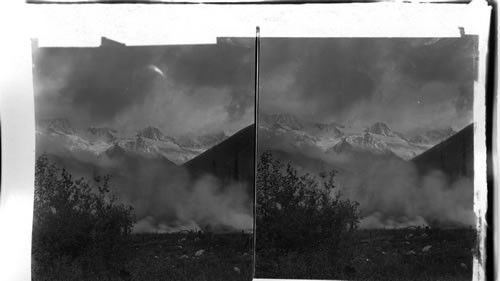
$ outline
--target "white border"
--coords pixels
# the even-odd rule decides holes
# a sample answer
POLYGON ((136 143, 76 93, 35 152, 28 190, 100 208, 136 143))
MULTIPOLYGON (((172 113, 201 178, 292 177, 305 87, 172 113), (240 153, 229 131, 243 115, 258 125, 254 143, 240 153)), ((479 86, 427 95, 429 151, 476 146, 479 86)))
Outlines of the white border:
MULTIPOLYGON (((466 34, 480 34, 480 52, 479 79, 475 85, 474 118, 476 123, 475 144, 475 184, 477 188, 475 199, 475 210, 479 215, 480 229, 485 230, 484 217, 486 209, 486 171, 484 97, 486 41, 491 10, 484 1, 475 1, 470 5, 444 4, 418 4, 386 3, 354 4, 262 5, 28 5, 20 2, 1 7, 0 17, 2 29, 0 91, 0 116, 2 132, 2 187, 0 201, 0 280, 31 280, 31 236, 34 171, 34 112, 32 83, 30 38, 37 37, 41 46, 97 46, 102 35, 129 45, 213 43, 217 36, 234 36, 255 37, 255 26, 261 26, 261 37, 459 37, 458 27, 464 27, 466 34)), ((482 280, 485 272, 476 261, 474 268, 474 280, 482 280)), ((485 249, 481 243, 482 254, 485 249)))

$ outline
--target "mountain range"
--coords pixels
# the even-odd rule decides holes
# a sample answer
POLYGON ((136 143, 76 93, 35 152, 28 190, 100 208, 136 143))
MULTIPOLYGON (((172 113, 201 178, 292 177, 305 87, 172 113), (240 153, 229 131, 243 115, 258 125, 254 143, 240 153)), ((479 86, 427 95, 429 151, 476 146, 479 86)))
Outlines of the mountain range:
POLYGON ((424 130, 420 134, 407 135, 393 130, 386 124, 382 122, 377 122, 365 127, 359 127, 334 122, 330 123, 321 123, 305 121, 291 114, 267 114, 261 113, 259 117, 259 138, 267 143, 271 142, 278 143, 283 146, 291 146, 297 148, 312 147, 327 153, 371 152, 375 154, 383 154, 394 155, 406 160, 412 159, 437 144, 457 133, 451 128, 434 129, 424 130))
POLYGON ((166 135, 158 128, 150 126, 136 131, 135 134, 125 134, 115 129, 106 127, 90 127, 83 129, 75 129, 67 119, 49 119, 38 121, 36 125, 37 141, 42 141, 55 142, 63 148, 73 152, 89 152, 97 156, 105 155, 114 156, 125 153, 131 153, 150 157, 163 156, 175 164, 180 165, 192 159, 203 152, 226 139, 227 137, 224 132, 218 132, 194 137, 182 136, 174 137, 166 135))
MULTIPOLYGON (((261 113, 259 117, 259 138, 285 146, 291 146, 299 149, 304 146, 313 147, 327 153, 371 152, 377 154, 387 154, 394 155, 406 160, 412 159, 456 133, 452 128, 447 128, 423 130, 418 134, 408 135, 394 131, 386 124, 382 122, 377 122, 365 127, 358 127, 334 122, 328 123, 311 122, 303 120, 291 114, 265 114, 261 113)), ((76 129, 67 119, 49 119, 38 121, 36 126, 37 138, 51 142, 55 141, 67 150, 89 152, 97 156, 102 155, 114 156, 121 153, 134 153, 144 156, 163 156, 179 166, 228 138, 224 132, 219 132, 192 137, 184 135, 175 137, 166 135, 158 128, 151 126, 137 130, 134 134, 125 134, 115 129, 106 127, 90 127, 83 129, 76 129)))

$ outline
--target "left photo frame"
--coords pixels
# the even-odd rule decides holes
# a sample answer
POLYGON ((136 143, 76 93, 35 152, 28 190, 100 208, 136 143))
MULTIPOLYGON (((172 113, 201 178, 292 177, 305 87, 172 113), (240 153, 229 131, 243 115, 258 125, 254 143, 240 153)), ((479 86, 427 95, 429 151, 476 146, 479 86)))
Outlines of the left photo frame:
POLYGON ((40 47, 35 38, 32 43, 36 139, 36 155, 32 250, 32 280, 252 280, 252 265, 254 170, 255 141, 254 38, 217 38, 216 44, 133 46, 104 37, 99 47, 40 47))

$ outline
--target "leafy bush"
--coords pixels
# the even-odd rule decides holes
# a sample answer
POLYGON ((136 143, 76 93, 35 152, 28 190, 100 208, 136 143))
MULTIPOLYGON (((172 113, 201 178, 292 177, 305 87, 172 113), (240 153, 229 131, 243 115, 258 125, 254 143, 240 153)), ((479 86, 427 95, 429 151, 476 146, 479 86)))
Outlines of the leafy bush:
POLYGON ((273 249, 289 252, 325 248, 333 258, 337 254, 339 246, 348 234, 357 228, 359 222, 358 203, 341 198, 341 193, 335 190, 335 185, 334 181, 335 171, 328 173, 321 173, 318 178, 308 174, 301 175, 289 164, 285 166, 278 160, 274 159, 271 153, 267 152, 261 155, 257 170, 257 197, 256 218, 257 250, 269 251, 273 249))
POLYGON ((69 268, 78 268, 85 275, 97 275, 121 267, 126 256, 123 252, 123 244, 127 235, 130 234, 134 220, 131 207, 116 203, 116 198, 110 194, 109 183, 109 176, 97 177, 91 182, 83 178, 73 179, 72 175, 49 161, 45 155, 38 158, 36 162, 33 237, 34 274, 44 276, 51 275, 60 276, 57 272, 66 262, 69 268))

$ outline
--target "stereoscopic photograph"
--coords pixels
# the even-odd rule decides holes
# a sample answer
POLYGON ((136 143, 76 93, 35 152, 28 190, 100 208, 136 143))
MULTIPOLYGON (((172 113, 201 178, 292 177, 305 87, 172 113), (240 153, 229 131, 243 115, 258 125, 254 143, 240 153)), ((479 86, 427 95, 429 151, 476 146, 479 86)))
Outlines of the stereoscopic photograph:
POLYGON ((215 44, 144 46, 129 46, 124 42, 103 37, 99 47, 39 47, 36 38, 32 42, 36 130, 36 160, 32 255, 32 280, 251 280, 253 273, 253 214, 254 202, 255 110, 255 46, 254 39, 238 38, 218 38, 215 44))
POLYGON ((456 38, 262 38, 260 49, 260 86, 258 120, 258 152, 256 178, 256 278, 339 280, 472 280, 473 256, 478 254, 477 243, 476 216, 474 212, 474 129, 476 125, 473 118, 474 82, 477 78, 478 36, 463 35, 456 38))

